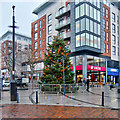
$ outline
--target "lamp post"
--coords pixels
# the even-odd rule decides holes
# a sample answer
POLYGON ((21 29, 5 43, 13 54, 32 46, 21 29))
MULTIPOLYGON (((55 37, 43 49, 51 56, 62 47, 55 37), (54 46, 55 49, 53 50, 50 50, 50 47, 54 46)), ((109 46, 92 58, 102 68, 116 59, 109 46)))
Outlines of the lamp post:
POLYGON ((64 66, 64 62, 65 56, 62 57, 63 61, 63 78, 64 90, 64 96, 65 94, 65 79, 64 66))
POLYGON ((14 5, 12 6, 13 12, 13 25, 8 27, 12 27, 13 29, 13 59, 12 63, 13 61, 12 71, 12 75, 13 77, 12 76, 13 80, 11 82, 10 88, 11 96, 11 101, 17 101, 17 85, 15 81, 15 27, 16 29, 15 23, 15 19, 14 12, 15 6, 14 5))

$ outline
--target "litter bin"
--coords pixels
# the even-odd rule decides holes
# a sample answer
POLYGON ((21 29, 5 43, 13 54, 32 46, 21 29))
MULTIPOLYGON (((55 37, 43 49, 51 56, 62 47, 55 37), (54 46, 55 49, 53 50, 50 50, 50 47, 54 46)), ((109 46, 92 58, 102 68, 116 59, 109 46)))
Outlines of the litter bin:
POLYGON ((11 81, 10 87, 11 97, 11 101, 17 101, 17 84, 18 83, 14 82, 11 81))

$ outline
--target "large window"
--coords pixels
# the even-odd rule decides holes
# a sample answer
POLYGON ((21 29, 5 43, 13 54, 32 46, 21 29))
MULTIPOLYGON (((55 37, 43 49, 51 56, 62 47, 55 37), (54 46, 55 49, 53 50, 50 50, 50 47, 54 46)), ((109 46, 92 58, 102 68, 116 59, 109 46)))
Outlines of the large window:
POLYGON ((52 20, 52 14, 48 15, 48 22, 49 24, 52 20))
POLYGON ((98 47, 100 50, 100 38, 98 38, 98 47))
POLYGON ((37 29, 37 23, 35 23, 34 26, 34 31, 38 30, 37 29))
POLYGON ((89 16, 89 15, 90 9, 89 11, 89 6, 90 5, 86 4, 86 15, 89 16))
POLYGON ((90 17, 93 18, 94 16, 94 10, 92 6, 90 6, 90 17))
POLYGON ((34 35, 34 40, 36 40, 38 35, 37 31, 34 35))
POLYGON ((59 14, 62 14, 64 11, 64 7, 61 7, 59 10, 59 14))
POLYGON ((92 26, 91 28, 90 26, 90 33, 91 32, 93 32, 93 26, 93 21, 90 20, 90 25, 91 27, 92 26))
POLYGON ((119 16, 117 16, 117 24, 119 24, 119 16))
POLYGON ((34 45, 34 49, 37 49, 37 42, 35 42, 34 45))
POLYGON ((84 17, 81 21, 81 31, 85 30, 85 19, 84 17))
POLYGON ((89 30, 89 19, 86 18, 86 30, 90 31, 89 30))
POLYGON ((41 47, 41 39, 40 41, 40 49, 41 47))
POLYGON ((112 35, 112 43, 115 44, 116 44, 116 36, 114 35, 112 35))
POLYGON ((112 46, 112 54, 115 55, 116 55, 116 47, 114 46, 112 46))
POLYGON ((116 32, 115 28, 115 24, 112 24, 112 32, 115 33, 116 32))
POLYGON ((94 33, 97 34, 98 34, 97 24, 98 23, 94 22, 94 33))
POLYGON ((115 13, 112 13, 112 22, 115 22, 115 13))
POLYGON ((40 51, 40 59, 41 57, 41 49, 40 51))
POLYGON ((49 25, 48 28, 48 33, 49 35, 52 31, 52 25, 49 25))
POLYGON ((85 4, 81 4, 83 5, 80 5, 80 16, 86 15, 85 14, 85 4))
POLYGON ((119 36, 119 26, 117 26, 117 33, 119 36))
POLYGON ((80 35, 77 35, 76 38, 76 47, 79 47, 80 45, 80 35))

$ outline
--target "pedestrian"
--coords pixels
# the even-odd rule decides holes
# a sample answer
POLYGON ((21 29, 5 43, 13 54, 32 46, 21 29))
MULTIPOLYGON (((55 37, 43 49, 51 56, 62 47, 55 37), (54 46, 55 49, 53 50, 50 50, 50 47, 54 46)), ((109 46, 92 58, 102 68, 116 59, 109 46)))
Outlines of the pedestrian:
POLYGON ((89 91, 89 79, 87 77, 87 91, 89 91))

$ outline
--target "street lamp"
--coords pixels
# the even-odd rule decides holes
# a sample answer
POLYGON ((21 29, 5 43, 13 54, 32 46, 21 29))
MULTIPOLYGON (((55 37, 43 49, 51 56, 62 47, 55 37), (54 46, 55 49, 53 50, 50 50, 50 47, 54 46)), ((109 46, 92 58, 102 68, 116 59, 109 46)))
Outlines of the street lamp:
POLYGON ((17 28, 15 25, 15 19, 14 12, 15 6, 14 5, 12 6, 13 12, 13 25, 8 27, 12 27, 13 29, 13 61, 12 72, 13 78, 12 76, 13 80, 12 79, 10 87, 11 97, 11 101, 16 101, 17 99, 17 85, 15 81, 15 28, 17 28))
POLYGON ((63 78, 64 90, 64 96, 65 94, 65 79, 64 66, 64 62, 65 56, 62 57, 63 61, 63 78))

